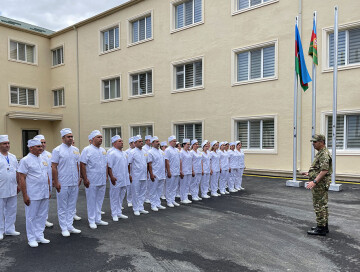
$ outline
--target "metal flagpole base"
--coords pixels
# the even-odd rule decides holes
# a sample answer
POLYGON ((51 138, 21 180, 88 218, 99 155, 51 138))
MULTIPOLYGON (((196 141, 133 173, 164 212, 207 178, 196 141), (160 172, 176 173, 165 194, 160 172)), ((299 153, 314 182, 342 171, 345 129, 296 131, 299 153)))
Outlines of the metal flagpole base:
POLYGON ((298 187, 296 188, 302 187, 304 186, 304 182, 303 181, 293 180, 287 180, 286 182, 286 186, 289 187, 298 187))
POLYGON ((329 188, 329 191, 334 191, 339 192, 343 190, 342 185, 343 184, 331 184, 329 188))

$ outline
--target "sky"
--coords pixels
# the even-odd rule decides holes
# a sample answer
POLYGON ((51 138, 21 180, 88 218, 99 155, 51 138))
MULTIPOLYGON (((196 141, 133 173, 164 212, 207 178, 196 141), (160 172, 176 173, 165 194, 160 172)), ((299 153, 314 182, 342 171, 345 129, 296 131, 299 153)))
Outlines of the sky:
POLYGON ((57 31, 107 10, 124 3, 129 0, 0 0, 0 15, 6 17, 32 24, 49 29, 50 30, 57 31))

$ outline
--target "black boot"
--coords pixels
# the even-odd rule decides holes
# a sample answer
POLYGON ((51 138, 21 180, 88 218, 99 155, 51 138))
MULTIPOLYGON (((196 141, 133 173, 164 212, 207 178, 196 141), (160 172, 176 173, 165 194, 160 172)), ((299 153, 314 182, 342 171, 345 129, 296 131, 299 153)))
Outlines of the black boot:
POLYGON ((307 232, 310 235, 315 235, 326 236, 326 227, 318 226, 316 227, 314 228, 316 229, 312 229, 307 232))
MULTIPOLYGON (((329 232, 328 224, 326 224, 324 228, 325 228, 326 233, 330 233, 329 232)), ((311 230, 314 230, 318 227, 312 227, 311 230)))

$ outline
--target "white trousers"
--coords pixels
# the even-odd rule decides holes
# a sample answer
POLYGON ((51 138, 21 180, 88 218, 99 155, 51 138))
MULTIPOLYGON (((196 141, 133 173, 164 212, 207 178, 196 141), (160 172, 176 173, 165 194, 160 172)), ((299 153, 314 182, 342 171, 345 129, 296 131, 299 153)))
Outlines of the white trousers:
POLYGON ((40 200, 30 200, 30 204, 29 206, 25 206, 26 226, 27 238, 29 242, 35 241, 44 238, 44 232, 46 220, 48 212, 49 203, 49 199, 42 199, 40 200))
POLYGON ((180 184, 180 197, 181 201, 183 201, 188 200, 188 196, 190 183, 192 176, 191 174, 185 174, 182 180, 181 177, 179 182, 180 184))
POLYGON ((131 184, 127 186, 126 193, 127 202, 130 203, 132 203, 132 190, 131 186, 132 188, 131 184))
POLYGON ((15 232, 15 225, 17 209, 17 196, 11 196, 13 197, 1 198, 0 199, 0 234, 15 232))
POLYGON ((194 177, 191 178, 190 185, 190 191, 192 198, 198 198, 199 196, 199 188, 202 177, 202 174, 200 173, 196 173, 194 177))
POLYGON ((78 193, 79 188, 76 184, 76 186, 65 186, 61 187, 60 193, 57 192, 57 208, 59 224, 62 231, 71 230, 74 228, 73 225, 73 221, 74 211, 76 211, 76 204, 78 193))
POLYGON ((154 182, 151 181, 152 183, 150 187, 151 188, 150 193, 150 199, 151 207, 157 207, 161 205, 161 201, 160 198, 162 194, 165 181, 164 179, 160 180, 157 178, 155 178, 154 182))
POLYGON ((166 194, 166 178, 164 181, 164 185, 162 191, 162 196, 165 196, 166 194))
POLYGON ((125 197, 126 191, 127 186, 117 187, 110 185, 109 196, 110 194, 110 201, 111 211, 112 217, 117 216, 122 214, 122 209, 123 201, 125 197))
POLYGON ((238 168, 238 171, 235 183, 235 188, 239 189, 240 188, 242 184, 242 180, 243 176, 244 168, 240 168, 239 170, 238 168))
POLYGON ((217 191, 219 187, 219 178, 220 172, 213 172, 212 176, 211 174, 210 177, 210 185, 211 193, 213 194, 217 193, 217 191))
POLYGON ((171 204, 175 202, 175 197, 179 186, 179 182, 180 176, 178 175, 166 179, 166 200, 168 204, 171 204))
POLYGON ((133 180, 131 186, 132 184, 132 199, 133 209, 134 213, 136 211, 144 210, 144 205, 146 190, 146 180, 133 180))
POLYGON ((224 193, 226 189, 227 182, 229 177, 229 171, 227 170, 222 170, 220 174, 219 183, 219 189, 221 193, 224 193))
POLYGON ((101 210, 104 199, 106 189, 106 185, 96 186, 91 186, 90 184, 89 188, 85 188, 87 204, 87 208, 88 218, 89 224, 93 224, 101 221, 101 210))
POLYGON ((145 199, 148 200, 150 199, 150 194, 152 183, 151 179, 147 179, 146 182, 146 190, 145 199))
POLYGON ((201 195, 202 197, 206 195, 207 195, 208 191, 209 191, 210 181, 210 173, 204 173, 204 174, 201 178, 201 182, 200 186, 201 190, 201 195))
POLYGON ((235 186, 236 179, 238 174, 239 169, 231 169, 231 172, 229 174, 228 185, 228 189, 230 190, 234 190, 235 186))

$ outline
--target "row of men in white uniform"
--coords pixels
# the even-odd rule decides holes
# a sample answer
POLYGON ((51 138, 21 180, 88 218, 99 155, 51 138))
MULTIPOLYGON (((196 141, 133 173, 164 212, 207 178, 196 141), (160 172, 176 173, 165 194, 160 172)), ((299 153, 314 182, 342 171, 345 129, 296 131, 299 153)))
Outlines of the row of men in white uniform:
POLYGON ((122 206, 126 192, 128 205, 133 207, 134 215, 149 213, 144 208, 145 197, 148 197, 153 211, 166 208, 161 203, 160 197, 165 189, 167 206, 172 207, 181 205, 174 200, 179 188, 181 203, 186 204, 192 203, 188 198, 190 192, 193 201, 200 201, 199 190, 202 198, 209 198, 208 193, 210 187, 211 196, 219 196, 218 191, 222 194, 241 190, 242 173, 245 167, 243 154, 240 142, 231 143, 214 141, 210 143, 205 140, 201 145, 203 149, 200 153, 198 140, 184 139, 182 151, 175 147, 177 143, 175 136, 170 136, 168 140, 170 146, 164 151, 160 149, 160 143, 157 137, 146 136, 146 143, 143 148, 143 141, 140 135, 132 137, 129 142, 131 148, 123 152, 123 140, 117 135, 111 138, 113 146, 107 153, 101 146, 102 142, 102 135, 97 129, 88 136, 90 145, 85 147, 81 155, 76 147, 72 145, 73 137, 71 129, 66 128, 60 131, 63 143, 54 149, 52 154, 44 150, 40 140, 45 140, 41 134, 28 142, 30 153, 20 161, 19 167, 15 156, 9 153, 10 143, 7 135, 0 135, 0 151, 6 162, 0 161, 0 171, 4 172, 0 177, 0 241, 4 235, 20 235, 15 230, 16 206, 16 195, 21 189, 25 204, 26 226, 28 242, 31 247, 37 247, 39 243, 49 243, 50 241, 44 238, 45 223, 47 222, 49 200, 52 183, 57 191, 57 204, 59 224, 64 237, 70 236, 70 233, 81 233, 73 225, 73 219, 75 215, 78 190, 82 178, 84 183, 86 195, 89 226, 94 229, 99 225, 108 225, 101 217, 101 211, 106 189, 106 180, 110 178, 110 195, 111 213, 114 221, 127 218, 122 212, 122 206))

